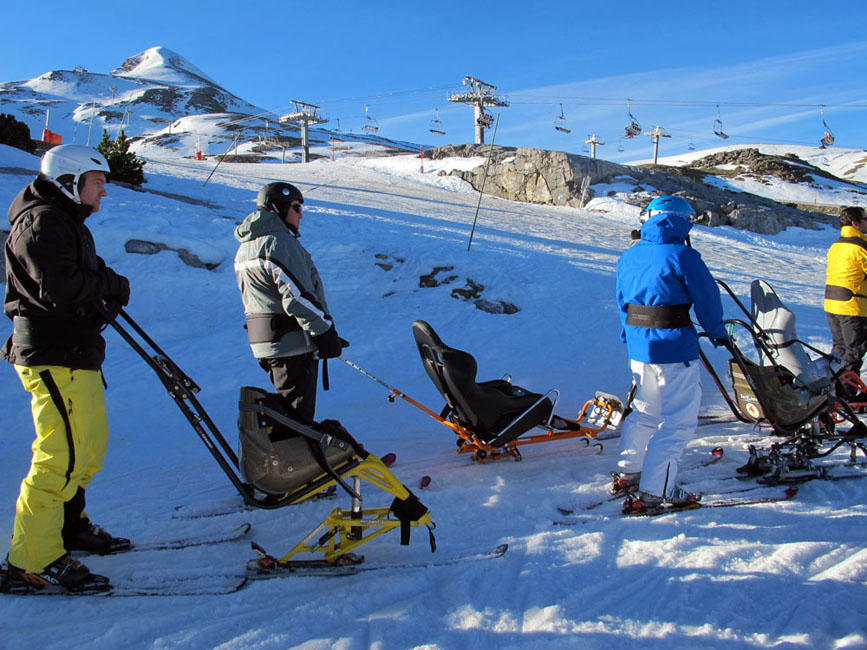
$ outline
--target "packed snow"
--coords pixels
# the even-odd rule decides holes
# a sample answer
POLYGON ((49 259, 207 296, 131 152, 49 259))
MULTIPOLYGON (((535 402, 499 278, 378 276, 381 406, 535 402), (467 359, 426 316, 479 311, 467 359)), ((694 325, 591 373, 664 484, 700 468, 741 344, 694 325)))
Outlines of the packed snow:
MULTIPOLYGON (((867 648, 867 505, 867 481, 807 482, 793 501, 722 509, 702 509, 654 518, 621 518, 616 500, 588 513, 577 526, 554 526, 558 505, 581 506, 605 497, 619 442, 608 439, 599 455, 577 440, 523 446, 523 460, 478 464, 456 453, 453 432, 401 399, 390 404, 387 389, 337 360, 331 361, 331 391, 320 391, 317 417, 337 418, 374 454, 396 453, 393 471, 431 509, 439 549, 432 556, 424 530, 415 530, 408 548, 392 532, 360 548, 367 562, 415 562, 510 544, 501 559, 434 567, 384 570, 340 578, 290 578, 250 583, 234 595, 103 599, 0 596, 3 647, 340 649, 589 648, 867 648), (427 489, 417 489, 423 475, 433 478, 427 489)), ((637 209, 605 191, 586 209, 521 204, 484 196, 468 252, 479 194, 455 178, 438 174, 461 163, 404 157, 323 159, 307 164, 222 164, 205 186, 215 162, 150 157, 141 191, 110 184, 100 212, 88 220, 102 258, 132 281, 131 315, 202 388, 199 400, 234 446, 239 386, 270 386, 249 351, 233 269, 233 228, 254 206, 255 193, 267 181, 288 180, 306 192, 302 242, 317 262, 339 333, 351 342, 346 358, 438 413, 443 403, 422 367, 410 330, 415 319, 428 321, 446 343, 474 354, 482 380, 511 374, 515 383, 536 391, 561 390, 558 414, 572 418, 597 390, 625 396, 630 378, 613 296, 615 264, 637 223, 637 209), (484 286, 483 298, 519 306, 518 314, 489 314, 450 294, 469 279, 484 286), (130 238, 187 250, 216 269, 187 267, 171 249, 149 256, 124 251, 130 238), (419 288, 419 276, 446 265, 457 279, 441 287, 419 288)), ((138 542, 223 531, 250 521, 250 538, 280 556, 337 506, 348 507, 348 498, 199 519, 172 518, 178 505, 200 508, 241 503, 234 489, 151 371, 114 331, 107 330, 107 401, 112 434, 105 466, 88 490, 88 514, 109 531, 138 542)), ((714 274, 746 301, 751 279, 766 278, 797 315, 800 338, 826 351, 831 341, 822 307, 825 253, 837 231, 789 229, 775 237, 724 228, 694 228, 692 240, 714 274)), ((118 582, 196 572, 241 573, 252 552, 247 540, 205 547, 83 558, 90 568, 118 582)), ((0 373, 0 409, 4 414, 0 439, 0 539, 10 539, 19 482, 28 470, 33 433, 28 399, 10 366, 0 373)), ((696 463, 718 444, 726 450, 722 462, 681 476, 709 495, 738 488, 735 469, 747 460, 747 444, 768 445, 772 438, 741 423, 700 426, 683 462, 696 463)), ((0 145, 0 204, 7 205, 38 169, 38 158, 0 145)), ((722 398, 704 375, 704 412, 723 413, 722 398)), ((392 497, 365 484, 365 506, 388 505, 392 497)), ((0 338, 10 335, 11 323, 2 318, 0 338)), ((724 299, 728 317, 739 315, 730 299, 724 299)), ((720 371, 726 358, 708 350, 720 371)))

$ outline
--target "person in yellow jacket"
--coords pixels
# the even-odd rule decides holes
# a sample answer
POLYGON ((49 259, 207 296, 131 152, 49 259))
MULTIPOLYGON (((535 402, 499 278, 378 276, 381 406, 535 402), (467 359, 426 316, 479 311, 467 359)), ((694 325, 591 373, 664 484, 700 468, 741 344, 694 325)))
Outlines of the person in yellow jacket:
MULTIPOLYGON (((867 348, 867 221, 864 209, 860 207, 847 207, 842 210, 840 215, 841 237, 832 244, 827 254, 827 264, 824 306, 833 338, 833 353, 843 359, 843 369, 852 371, 860 376, 863 358, 867 348)), ((837 388, 843 392, 843 398, 853 398, 856 391, 847 384, 840 384, 837 388)))

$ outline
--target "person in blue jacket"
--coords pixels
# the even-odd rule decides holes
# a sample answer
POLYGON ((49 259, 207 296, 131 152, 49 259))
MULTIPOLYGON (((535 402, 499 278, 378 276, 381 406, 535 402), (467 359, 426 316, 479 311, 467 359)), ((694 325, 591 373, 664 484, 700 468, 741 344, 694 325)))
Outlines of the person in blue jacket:
POLYGON ((694 210, 684 198, 673 196, 663 196, 652 200, 646 209, 649 218, 641 228, 641 238, 622 254, 617 265, 616 294, 622 328, 621 339, 626 342, 634 386, 631 415, 624 422, 615 485, 624 488, 638 487, 638 497, 631 500, 631 508, 638 511, 670 504, 680 506, 699 500, 676 484, 679 457, 696 430, 701 394, 698 335, 690 316, 691 307, 699 323, 715 343, 727 339, 719 290, 699 253, 686 243, 694 210))

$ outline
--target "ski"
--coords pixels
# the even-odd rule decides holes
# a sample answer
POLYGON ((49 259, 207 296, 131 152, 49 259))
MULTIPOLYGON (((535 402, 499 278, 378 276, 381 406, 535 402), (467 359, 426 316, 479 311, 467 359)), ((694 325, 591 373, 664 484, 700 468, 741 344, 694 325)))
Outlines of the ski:
MULTIPOLYGON (((765 490, 759 495, 750 495, 738 497, 721 497, 709 499, 679 507, 669 505, 658 509, 629 513, 620 513, 616 515, 600 515, 598 519, 610 519, 618 517, 625 517, 658 516, 706 508, 721 508, 787 501, 795 497, 798 492, 798 487, 790 486, 781 492, 777 491, 773 492, 765 490)), ((593 519, 586 516, 582 518, 577 516, 569 519, 556 520, 552 523, 556 526, 574 526, 586 523, 593 519)))
MULTIPOLYGON (((557 510, 564 515, 570 515, 578 511, 589 511, 614 500, 628 496, 633 490, 621 490, 604 499, 599 500, 583 506, 574 507, 566 506, 557 506, 557 510)), ((710 456, 690 465, 680 468, 680 472, 689 471, 709 466, 718 462, 723 458, 724 450, 722 447, 715 447, 710 452, 710 456)))
MULTIPOLYGON (((254 508, 237 499, 231 499, 231 501, 220 505, 207 504, 201 505, 181 505, 175 506, 172 516, 173 519, 196 519, 216 517, 251 511, 254 508)), ((331 500, 337 498, 336 486, 332 486, 305 500, 304 503, 321 500, 331 500)))
POLYGON ((79 597, 83 596, 104 597, 165 596, 189 596, 230 594, 239 591, 247 582, 247 577, 235 575, 216 576, 211 575, 163 579, 152 579, 124 581, 113 585, 99 585, 93 588, 84 588, 74 591, 69 591, 61 587, 48 586, 41 588, 5 584, 5 571, 0 584, 0 594, 24 596, 46 596, 79 597))
POLYGON ((725 414, 721 415, 702 415, 698 416, 698 426, 705 426, 719 424, 723 424, 740 422, 740 420, 731 414, 725 414))
POLYGON ((365 564, 361 563, 347 564, 338 564, 322 560, 294 561, 282 565, 271 555, 248 561, 246 577, 250 580, 263 580, 287 577, 335 577, 355 575, 359 573, 391 569, 412 569, 451 565, 500 558, 506 553, 509 545, 504 543, 488 551, 454 555, 436 559, 413 562, 404 562, 365 564))
POLYGON ((220 544, 237 540, 247 535, 251 529, 251 523, 245 523, 227 532, 221 532, 196 536, 185 537, 169 540, 159 540, 141 544, 135 543, 125 552, 139 552, 163 550, 175 550, 198 546, 220 544))

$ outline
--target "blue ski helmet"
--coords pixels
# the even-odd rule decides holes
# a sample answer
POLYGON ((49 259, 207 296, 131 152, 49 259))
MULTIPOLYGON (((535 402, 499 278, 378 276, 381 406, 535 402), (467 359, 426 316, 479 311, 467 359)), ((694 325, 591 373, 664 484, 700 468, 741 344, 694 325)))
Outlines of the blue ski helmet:
POLYGON ((668 213, 675 214, 687 219, 696 213, 689 203, 681 197, 675 196, 664 196, 653 199, 644 210, 650 219, 658 213, 668 213))

